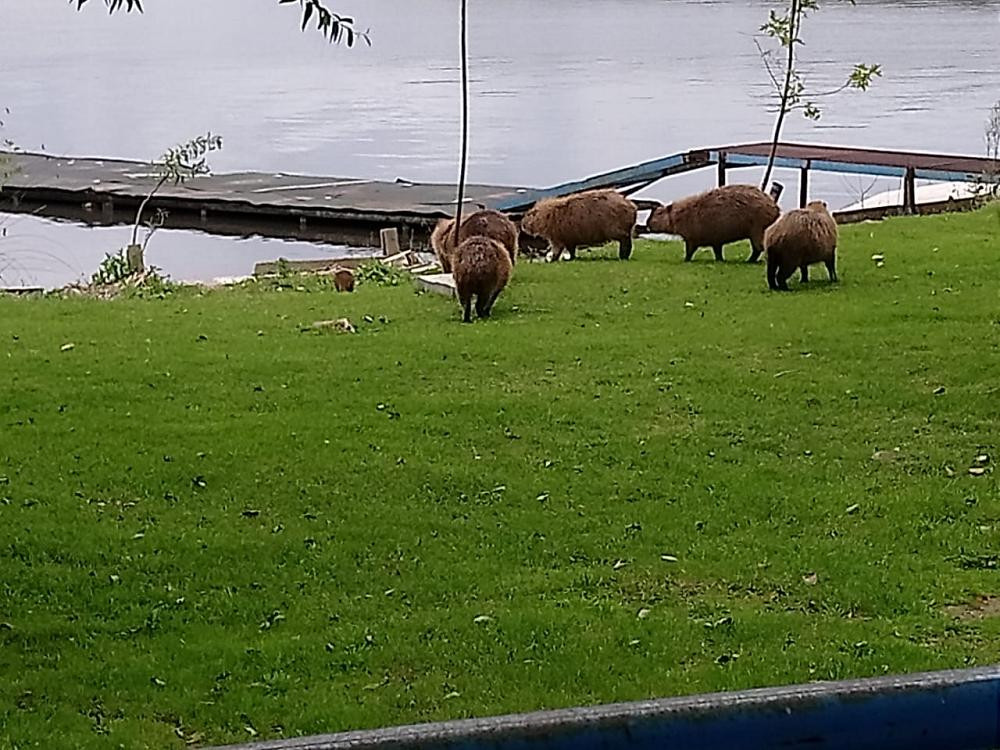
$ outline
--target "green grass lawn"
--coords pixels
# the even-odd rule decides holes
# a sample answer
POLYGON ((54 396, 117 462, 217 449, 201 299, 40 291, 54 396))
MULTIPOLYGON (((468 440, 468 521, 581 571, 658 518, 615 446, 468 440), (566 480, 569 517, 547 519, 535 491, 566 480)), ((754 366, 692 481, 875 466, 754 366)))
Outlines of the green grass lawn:
POLYGON ((314 281, 113 301, 0 298, 0 747, 177 747, 797 682, 982 664, 1000 660, 1000 620, 976 615, 976 596, 1000 595, 1000 498, 993 461, 1000 461, 1000 214, 991 207, 977 213, 842 227, 838 285, 818 265, 809 284, 788 295, 767 291, 764 266, 741 263, 749 248, 728 248, 729 263, 715 264, 706 250, 684 265, 680 245, 639 241, 631 262, 619 262, 610 248, 561 265, 520 263, 491 320, 463 326, 457 302, 403 286, 334 294, 314 281), (310 330, 312 321, 347 316, 359 327, 353 335, 310 330))

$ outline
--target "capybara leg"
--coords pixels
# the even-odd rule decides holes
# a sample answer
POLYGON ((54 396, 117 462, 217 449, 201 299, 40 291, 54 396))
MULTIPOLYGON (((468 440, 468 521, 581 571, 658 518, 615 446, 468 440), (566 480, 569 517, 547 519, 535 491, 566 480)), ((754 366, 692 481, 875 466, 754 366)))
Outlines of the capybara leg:
POLYGON ((800 266, 800 271, 801 275, 800 279, 801 283, 808 283, 808 265, 804 264, 800 266))
POLYGON ((499 296, 500 290, 497 290, 487 297, 481 297, 477 299, 477 306, 476 310, 477 314, 480 318, 486 318, 490 317, 492 309, 496 300, 499 296))
POLYGON ((716 262, 724 262, 723 245, 713 245, 713 250, 715 257, 716 262))
POLYGON ((619 246, 619 258, 622 260, 626 260, 630 258, 633 245, 631 236, 620 240, 619 246))
POLYGON ((690 242, 686 241, 685 244, 685 262, 688 262, 692 260, 694 254, 697 249, 697 247, 690 242))
POLYGON ((568 256, 570 260, 576 260, 576 252, 577 248, 574 246, 570 246, 568 249, 568 256))
POLYGON ((491 295, 489 302, 487 312, 491 313, 496 301, 498 298, 502 290, 498 289, 491 295))
POLYGON ((831 258, 831 259, 825 262, 826 267, 828 271, 830 282, 837 282, 838 280, 836 272, 835 263, 835 258, 831 258))
POLYGON ((777 275, 779 267, 777 260, 769 256, 767 260, 767 277, 768 285, 771 290, 778 290, 777 275))
POLYGON ((551 253, 550 262, 556 262, 560 260, 563 253, 564 247, 551 244, 550 247, 551 253))
POLYGON ((460 299, 460 301, 464 312, 463 321, 466 323, 472 323, 472 318, 471 312, 472 304, 472 295, 470 294, 460 299))
POLYGON ((477 318, 489 318, 493 298, 492 295, 477 294, 476 309, 477 318))
POLYGON ((787 285, 787 281, 797 269, 797 267, 792 265, 787 266, 780 266, 777 275, 777 287, 782 291, 791 291, 787 285))
POLYGON ((759 262, 760 258, 764 251, 764 248, 762 239, 758 237, 752 237, 751 240, 752 251, 747 260, 748 263, 755 263, 759 262))

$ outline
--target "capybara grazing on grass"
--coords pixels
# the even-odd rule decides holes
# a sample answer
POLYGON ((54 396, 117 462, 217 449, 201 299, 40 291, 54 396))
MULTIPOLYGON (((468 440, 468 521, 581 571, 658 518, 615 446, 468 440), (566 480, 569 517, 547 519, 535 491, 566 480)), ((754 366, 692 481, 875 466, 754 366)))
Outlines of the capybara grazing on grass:
POLYGON ((353 292, 355 287, 355 281, 353 272, 345 268, 337 268, 334 273, 334 277, 335 287, 338 292, 353 292))
POLYGON ((808 282, 808 265, 821 262, 826 265, 831 283, 837 281, 835 264, 838 233, 836 222, 828 211, 827 204, 822 201, 812 201, 805 208, 789 211, 768 228, 763 239, 767 254, 767 281, 770 289, 788 291, 787 281, 797 268, 801 270, 801 282, 808 282))
POLYGON ((459 238, 460 242, 474 236, 488 237, 497 241, 504 247, 508 254, 512 265, 517 263, 519 230, 516 224, 503 214, 495 210, 485 209, 473 213, 463 220, 459 238))
POLYGON ((698 248, 712 247, 716 261, 723 261, 723 245, 749 238, 753 248, 748 262, 757 262, 764 250, 763 238, 766 229, 778 218, 780 211, 775 201, 760 189, 750 185, 727 185, 698 194, 655 208, 647 221, 648 230, 679 235, 685 240, 685 261, 690 261, 698 248))
POLYGON ((632 251, 632 240, 637 214, 636 206, 614 189, 587 191, 557 198, 544 199, 536 203, 524 216, 521 222, 521 229, 529 235, 546 238, 552 250, 552 261, 558 261, 564 251, 568 251, 570 258, 575 258, 577 248, 598 246, 610 241, 617 241, 619 245, 619 259, 628 259, 632 251))
POLYGON ((498 296, 508 282, 512 271, 511 258, 506 248, 497 240, 482 236, 473 236, 463 241, 459 246, 454 256, 452 270, 456 285, 459 300, 464 312, 463 320, 467 323, 472 322, 471 312, 472 298, 476 297, 476 313, 479 318, 489 317, 492 308, 498 296))
MULTIPOLYGON (((516 224, 500 212, 488 208, 470 214, 462 221, 459 242, 474 236, 483 236, 493 238, 502 244, 508 253, 512 264, 516 263, 518 251, 518 241, 519 231, 516 224)), ((444 219, 439 221, 431 236, 431 244, 445 273, 452 272, 455 252, 454 219, 444 219)))

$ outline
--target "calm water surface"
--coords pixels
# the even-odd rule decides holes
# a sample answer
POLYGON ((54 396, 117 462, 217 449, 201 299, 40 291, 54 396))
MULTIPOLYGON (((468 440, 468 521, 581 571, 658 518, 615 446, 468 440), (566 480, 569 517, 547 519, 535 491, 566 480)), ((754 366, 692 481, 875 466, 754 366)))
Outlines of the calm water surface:
MULTIPOLYGON (((0 0, 0 103, 9 108, 2 134, 25 148, 58 154, 151 159, 178 141, 210 129, 225 136, 225 149, 210 160, 215 171, 250 169, 375 178, 455 181, 458 125, 455 0, 338 0, 334 5, 372 29, 373 47, 348 50, 298 30, 297 7, 264 0, 148 0, 146 14, 108 17, 98 0, 80 14, 60 0, 0 0)), ((752 38, 771 5, 757 0, 471 0, 473 81, 471 180, 516 185, 548 185, 691 148, 767 139, 772 119, 765 108, 770 89, 752 38)), ((854 62, 880 62, 885 75, 868 94, 845 93, 822 102, 824 116, 818 124, 790 117, 785 138, 861 146, 983 153, 983 122, 1000 89, 1000 0, 859 1, 857 5, 829 0, 804 30, 803 69, 814 89, 834 88, 854 62)), ((249 272, 236 242, 221 238, 211 251, 189 252, 181 265, 186 277, 249 272)), ((812 189, 836 206, 850 202, 871 186, 869 178, 816 175, 812 189)), ((707 171, 662 182, 643 195, 668 199, 711 185, 714 173, 707 171)), ((165 231, 154 240, 165 253, 183 253, 185 233, 170 241, 165 231)), ((30 222, 34 234, 69 237, 46 222, 30 222)), ((753 181, 760 172, 749 170, 739 178, 753 181)), ((792 188, 795 175, 779 175, 792 188)))

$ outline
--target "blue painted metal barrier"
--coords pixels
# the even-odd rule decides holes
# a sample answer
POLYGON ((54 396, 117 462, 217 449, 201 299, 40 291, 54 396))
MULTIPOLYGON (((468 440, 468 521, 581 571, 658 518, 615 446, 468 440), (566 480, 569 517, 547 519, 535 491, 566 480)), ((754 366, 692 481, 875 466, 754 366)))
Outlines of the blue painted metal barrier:
POLYGON ((516 211, 529 207, 541 199, 566 195, 586 190, 601 188, 617 188, 652 182, 668 176, 709 166, 714 162, 709 161, 707 151, 690 151, 653 160, 576 181, 564 183, 553 187, 530 190, 496 203, 495 208, 500 211, 516 211))
MULTIPOLYGON (((590 189, 646 186, 668 176, 719 164, 721 158, 725 169, 767 165, 767 154, 742 152, 749 149, 745 146, 688 151, 551 187, 524 191, 495 201, 491 207, 501 211, 523 211, 543 198, 558 197, 590 189)), ((774 167, 887 177, 906 178, 909 167, 877 163, 879 152, 872 152, 869 162, 831 158, 775 156, 774 167)), ((895 157, 906 156, 923 161, 924 166, 917 166, 917 161, 909 168, 913 179, 944 181, 973 181, 982 173, 966 171, 972 163, 988 166, 989 160, 972 157, 937 157, 933 155, 886 152, 895 157), (967 164, 966 170, 932 168, 933 161, 940 163, 967 164)), ((816 146, 816 154, 828 154, 832 151, 852 151, 845 149, 816 146)), ((784 149, 792 144, 779 144, 784 149)), ((797 148, 809 150, 809 146, 801 146, 797 148)), ((751 148, 761 144, 750 144, 751 148)))
POLYGON ((935 672, 905 676, 802 685, 456 721, 229 746, 229 750, 493 750, 770 750, 781 748, 815 748, 823 750, 995 750, 1000 747, 1000 666, 978 669, 935 672))

